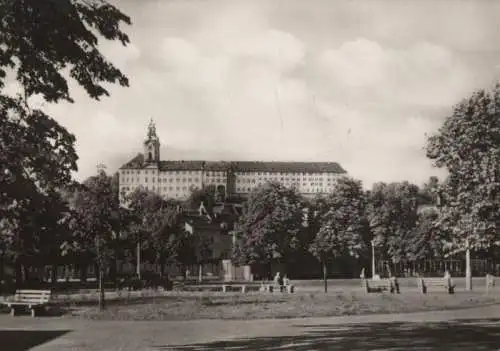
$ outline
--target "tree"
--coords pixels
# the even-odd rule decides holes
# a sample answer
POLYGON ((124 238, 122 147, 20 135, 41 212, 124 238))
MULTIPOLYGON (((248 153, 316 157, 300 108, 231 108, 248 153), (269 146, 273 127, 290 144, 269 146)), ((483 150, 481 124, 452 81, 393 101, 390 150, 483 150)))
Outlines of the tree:
POLYGON ((439 216, 439 209, 441 201, 441 196, 440 191, 442 184, 437 177, 431 176, 427 182, 419 189, 419 202, 417 222, 415 224, 415 228, 410 234, 408 238, 407 253, 407 258, 412 261, 421 260, 428 258, 444 258, 443 244, 446 239, 447 233, 437 227, 437 223, 439 216))
POLYGON ((443 242, 444 236, 442 231, 437 228, 436 223, 438 219, 438 213, 436 208, 430 207, 425 207, 419 212, 415 229, 408 238, 408 252, 407 256, 409 260, 414 261, 437 257, 440 258, 444 257, 443 242))
POLYGON ((327 264, 330 259, 347 256, 359 257, 360 253, 366 248, 365 241, 368 230, 368 224, 365 217, 366 199, 361 182, 347 177, 344 177, 339 179, 331 193, 326 200, 328 208, 320 217, 321 225, 310 247, 310 251, 320 260, 323 266, 324 289, 327 293, 327 264))
POLYGON ((40 111, 30 111, 21 105, 19 100, 0 96, 0 147, 1 151, 0 156, 0 217, 10 229, 10 233, 2 231, 4 242, 8 242, 8 249, 17 255, 22 254, 20 250, 28 249, 20 244, 30 242, 35 234, 33 230, 33 222, 35 218, 40 219, 40 210, 45 211, 44 216, 55 218, 59 217, 60 199, 54 194, 71 183, 71 171, 76 169, 76 161, 77 157, 73 147, 74 139, 66 130, 40 111), (16 234, 16 241, 11 241, 7 236, 16 234))
POLYGON ((135 238, 136 242, 141 242, 144 250, 150 253, 149 260, 154 263, 161 266, 160 272, 163 277, 164 267, 167 260, 175 258, 183 238, 184 231, 181 226, 182 214, 179 210, 178 205, 175 201, 166 201, 156 193, 139 188, 129 195, 129 207, 135 220, 130 228, 130 232, 135 238))
POLYGON ((236 223, 233 233, 238 239, 232 258, 238 263, 247 264, 261 263, 270 264, 274 261, 279 261, 283 262, 293 257, 293 255, 300 246, 300 233, 304 227, 303 223, 304 219, 303 204, 302 198, 295 189, 289 189, 278 183, 267 183, 258 187, 251 193, 241 216, 236 223))
POLYGON ((208 185, 202 188, 196 188, 192 189, 190 195, 186 201, 186 207, 192 210, 197 210, 202 203, 210 216, 213 214, 213 208, 215 204, 215 199, 216 189, 215 185, 208 185))
POLYGON ((24 205, 16 217, 8 217, 1 220, 0 226, 2 234, 0 238, 1 256, 2 264, 4 257, 14 264, 17 284, 30 280, 27 269, 31 266, 42 267, 48 263, 55 264, 60 254, 60 246, 68 233, 66 220, 69 210, 60 193, 52 190, 44 196, 32 199, 32 202, 24 205))
POLYGON ((98 49, 98 36, 110 40, 120 40, 125 46, 129 41, 127 35, 120 30, 120 23, 130 23, 130 19, 113 6, 102 0, 0 0, 0 11, 2 18, 0 22, 0 126, 0 214, 5 226, 13 228, 20 241, 28 241, 29 228, 23 228, 42 206, 46 206, 52 192, 60 190, 71 182, 71 172, 76 171, 77 156, 74 147, 75 137, 41 110, 31 109, 28 102, 30 97, 39 96, 48 102, 55 103, 62 100, 72 102, 65 73, 75 80, 93 98, 98 99, 108 93, 104 87, 104 83, 117 83, 124 86, 128 85, 128 80, 120 71, 104 58, 98 49), (15 96, 8 96, 5 91, 7 74, 13 75, 19 84, 22 93, 15 96))
POLYGON ((427 141, 427 155, 437 167, 448 170, 448 178, 440 189, 443 202, 440 210, 439 223, 441 229, 450 232, 451 236, 446 249, 449 255, 461 252, 466 252, 466 289, 472 289, 472 281, 470 263, 470 251, 486 249, 498 244, 500 216, 500 84, 489 92, 480 90, 454 107, 453 113, 448 116, 436 134, 429 137, 427 141))
POLYGON ((418 186, 407 182, 399 183, 375 183, 368 195, 368 201, 367 214, 373 236, 373 243, 381 255, 382 259, 389 259, 393 262, 397 262, 407 259, 409 252, 409 248, 408 243, 415 229, 418 218, 418 210, 420 203, 420 192, 418 186))
POLYGON ((99 307, 102 311, 105 307, 104 292, 104 278, 105 270, 109 265, 114 253, 114 249, 121 227, 121 211, 118 198, 114 194, 112 186, 112 179, 106 175, 104 171, 100 170, 98 175, 88 178, 76 192, 72 204, 73 215, 70 226, 73 232, 73 237, 62 246, 63 253, 67 254, 71 252, 86 252, 90 253, 98 267, 98 277, 100 293, 99 307))
POLYGON ((0 0, 0 9, 2 19, 0 26, 0 89, 4 87, 7 72, 12 71, 23 88, 25 98, 40 94, 47 102, 56 102, 62 99, 73 103, 63 71, 67 69, 70 76, 93 98, 98 99, 104 95, 109 95, 102 83, 118 83, 124 86, 128 86, 128 80, 122 72, 105 59, 98 49, 99 40, 96 33, 108 40, 118 40, 125 45, 129 42, 128 36, 120 30, 120 23, 131 24, 131 19, 105 0, 49 0, 41 2, 37 0, 0 0))
POLYGON ((420 189, 420 204, 423 205, 435 206, 439 206, 440 196, 440 188, 441 184, 439 178, 432 175, 423 185, 420 189))

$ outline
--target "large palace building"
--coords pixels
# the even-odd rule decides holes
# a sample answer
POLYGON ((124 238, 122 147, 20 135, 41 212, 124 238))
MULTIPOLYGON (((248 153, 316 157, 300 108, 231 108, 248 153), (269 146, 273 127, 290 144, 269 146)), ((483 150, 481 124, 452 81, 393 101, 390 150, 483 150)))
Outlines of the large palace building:
POLYGON ((233 195, 240 196, 248 195, 255 187, 268 181, 279 182, 288 187, 296 187, 304 196, 313 196, 330 192, 337 178, 347 173, 338 163, 322 162, 264 162, 242 161, 161 161, 160 156, 160 143, 153 120, 148 126, 147 137, 144 143, 144 154, 139 154, 120 168, 119 173, 120 195, 121 197, 139 187, 154 191, 166 198, 184 199, 189 196, 192 189, 213 185, 221 193, 229 197, 233 195))

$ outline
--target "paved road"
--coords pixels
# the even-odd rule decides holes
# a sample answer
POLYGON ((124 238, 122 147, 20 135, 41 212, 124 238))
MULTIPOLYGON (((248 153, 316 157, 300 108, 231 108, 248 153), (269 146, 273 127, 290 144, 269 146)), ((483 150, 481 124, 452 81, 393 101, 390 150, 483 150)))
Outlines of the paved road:
POLYGON ((75 350, 120 350, 124 351, 137 350, 297 350, 425 350, 499 350, 500 343, 500 305, 466 310, 390 315, 274 320, 233 321, 225 320, 166 322, 134 322, 90 321, 67 318, 41 317, 40 318, 0 316, 0 350, 12 351, 31 350, 38 351, 75 350))

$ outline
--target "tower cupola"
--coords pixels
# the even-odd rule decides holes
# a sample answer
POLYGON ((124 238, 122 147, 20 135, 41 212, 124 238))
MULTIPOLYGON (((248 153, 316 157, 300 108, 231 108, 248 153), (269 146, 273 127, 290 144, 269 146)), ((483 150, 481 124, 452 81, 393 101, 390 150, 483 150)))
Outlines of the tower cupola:
POLYGON ((147 135, 146 139, 144 142, 144 150, 145 162, 147 163, 160 162, 160 142, 158 137, 156 133, 156 127, 153 119, 151 119, 148 126, 147 135))

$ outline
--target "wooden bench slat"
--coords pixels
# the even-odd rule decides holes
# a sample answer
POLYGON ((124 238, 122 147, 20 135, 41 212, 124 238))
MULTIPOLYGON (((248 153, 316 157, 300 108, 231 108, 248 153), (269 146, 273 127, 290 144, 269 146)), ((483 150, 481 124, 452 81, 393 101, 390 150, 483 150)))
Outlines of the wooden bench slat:
POLYGON ((52 295, 50 290, 17 290, 15 294, 1 303, 11 308, 11 315, 14 316, 16 311, 15 306, 26 306, 31 310, 31 314, 34 318, 36 314, 36 309, 46 305, 50 303, 51 297, 52 295))
POLYGON ((454 287, 455 287, 451 279, 452 278, 446 278, 442 277, 438 278, 434 277, 432 278, 418 278, 417 282, 418 284, 419 289, 421 289, 422 293, 427 293, 428 288, 441 288, 446 289, 448 293, 452 294, 454 291, 454 287))
POLYGON ((368 293, 373 292, 373 290, 386 290, 392 293, 396 292, 399 293, 399 286, 396 279, 394 278, 386 278, 378 280, 370 280, 365 278, 361 280, 361 287, 368 293))

